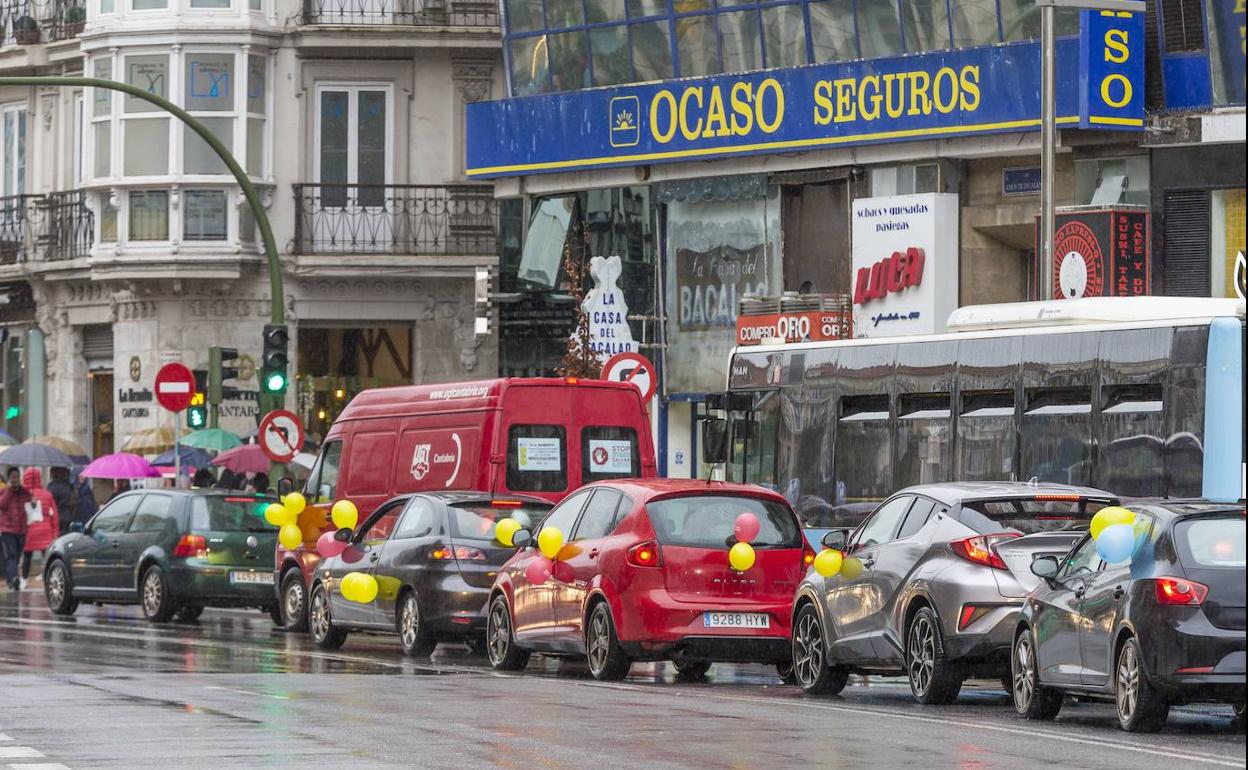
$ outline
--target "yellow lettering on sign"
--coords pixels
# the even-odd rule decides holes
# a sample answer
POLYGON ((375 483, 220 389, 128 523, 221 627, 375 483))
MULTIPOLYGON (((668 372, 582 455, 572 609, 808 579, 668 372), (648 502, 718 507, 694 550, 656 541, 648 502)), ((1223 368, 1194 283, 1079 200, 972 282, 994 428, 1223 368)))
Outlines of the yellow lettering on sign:
POLYGON ((731 134, 726 118, 722 94, 719 87, 711 89, 705 129, 702 134, 702 138, 719 137, 725 137, 731 134))
POLYGON ((980 104, 979 75, 979 67, 974 65, 967 65, 962 70, 960 74, 961 92, 960 103, 962 111, 969 112, 976 110, 980 104))
POLYGON ((672 140, 677 130, 677 104, 674 95, 669 91, 665 89, 658 91, 652 101, 650 107, 650 127, 653 138, 659 143, 664 144, 672 140), (667 105, 667 130, 660 130, 659 112, 662 105, 667 105))
POLYGON ((682 136, 687 140, 692 141, 697 139, 702 130, 703 121, 699 114, 696 124, 691 128, 688 118, 688 103, 692 97, 696 97, 697 106, 700 110, 703 105, 703 95, 701 87, 692 87, 686 89, 681 96, 679 104, 679 125, 682 136))
POLYGON ((813 118, 815 125, 827 125, 832 121, 834 112, 831 96, 832 83, 827 80, 820 80, 815 85, 813 95, 815 105, 813 118))
POLYGON ((758 127, 765 133, 774 133, 782 124, 785 106, 784 92, 778 81, 773 78, 769 78, 760 83, 758 88, 755 101, 755 117, 758 127), (765 104, 765 96, 767 91, 773 91, 775 103, 774 114, 770 122, 764 118, 765 104))
POLYGON ((1129 59, 1128 38, 1128 31, 1124 29, 1113 29, 1107 31, 1104 38, 1104 60, 1113 63, 1124 63, 1129 59))
POLYGON ((959 104, 959 80, 958 75, 951 67, 942 67, 937 71, 933 85, 933 98, 937 111, 943 114, 947 114, 953 111, 959 104), (948 83, 948 99, 943 99, 942 88, 943 83, 948 83))
POLYGON ((905 110, 904 89, 906 78, 904 74, 887 74, 882 77, 885 94, 885 111, 890 118, 900 118, 905 110))
POLYGON ((1101 85, 1101 96, 1103 101, 1109 106, 1115 108, 1121 108, 1126 106, 1131 101, 1132 95, 1132 86, 1130 80, 1120 73, 1114 73, 1103 79, 1101 85), (1110 83, 1119 82, 1122 84, 1122 94, 1120 99, 1116 100, 1111 97, 1110 83))
POLYGON ((909 74, 911 85, 910 107, 907 113, 912 116, 919 115, 929 115, 932 110, 932 104, 928 94, 931 79, 929 73, 922 71, 914 71, 909 74))
POLYGON ((753 96, 753 89, 751 83, 737 82, 732 87, 730 93, 730 103, 733 114, 731 122, 732 135, 741 136, 747 135, 753 128, 753 114, 750 103, 753 96))
POLYGON ((858 109, 863 119, 869 121, 879 118, 882 96, 879 92, 879 77, 874 75, 869 75, 862 78, 858 88, 858 109), (868 97, 869 89, 872 93, 868 97))
POLYGON ((831 83, 836 93, 836 113, 835 122, 844 122, 856 120, 857 115, 854 103, 854 95, 855 81, 851 79, 839 79, 831 83))

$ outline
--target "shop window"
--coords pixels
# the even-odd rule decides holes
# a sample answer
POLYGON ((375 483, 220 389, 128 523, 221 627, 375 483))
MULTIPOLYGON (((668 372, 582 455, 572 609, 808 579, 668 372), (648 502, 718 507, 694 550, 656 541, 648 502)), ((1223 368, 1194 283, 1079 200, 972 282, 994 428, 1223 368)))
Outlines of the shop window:
POLYGON ((627 28, 623 26, 613 26, 589 30, 589 40, 592 56, 593 86, 607 86, 625 83, 632 79, 629 65, 627 28))
POLYGON ((1248 268, 1245 264, 1245 190, 1241 189, 1213 190, 1210 196, 1210 272, 1213 297, 1241 298, 1248 294, 1247 276, 1248 268))
POLYGON ((764 46, 768 68, 791 67, 807 64, 807 52, 804 43, 806 37, 802 5, 791 4, 761 9, 764 34, 764 46))
POLYGON ((667 20, 635 24, 631 25, 631 46, 636 80, 642 82, 673 78, 674 72, 671 51, 670 29, 667 20))
POLYGON ((677 19, 675 23, 679 73, 680 77, 696 77, 716 74, 722 71, 719 64, 714 16, 696 16, 677 19))
POLYGON ((566 91, 587 88, 593 85, 590 78, 584 33, 578 30, 549 35, 550 73, 552 88, 557 91, 566 91))
POLYGON ((308 431, 323 435, 350 399, 366 388, 406 385, 413 383, 412 362, 413 328, 409 323, 381 326, 333 327, 300 326, 297 335, 296 384, 301 404, 306 408, 308 431))
POLYGON ((558 282, 562 260, 576 203, 576 196, 559 196, 541 200, 534 208, 525 240, 517 275, 518 281, 549 289, 554 288, 558 282))
POLYGON ((870 172, 871 194, 877 197, 940 192, 956 192, 960 175, 956 164, 942 162, 872 168, 870 172))
POLYGON ((717 20, 722 58, 722 71, 727 72, 745 72, 761 69, 763 64, 758 10, 751 9, 744 11, 718 14, 717 20))
POLYGON ((906 51, 910 53, 942 50, 950 47, 950 36, 948 0, 903 0, 902 4, 906 51))
MULTIPOLYGON (((858 57, 852 0, 823 0, 809 3, 808 10, 810 17, 810 32, 815 62, 828 62, 854 59, 858 57)), ((771 47, 770 40, 767 48, 770 53, 771 47)))
POLYGON ((547 40, 546 35, 516 39, 510 41, 510 56, 512 96, 524 96, 547 92, 548 88, 547 40))
POLYGON ((953 46, 958 48, 991 44, 1000 41, 997 0, 950 0, 950 12, 953 35, 953 46))
POLYGON ((163 190, 133 190, 128 194, 129 212, 129 239, 133 241, 165 241, 169 240, 168 192, 163 190))
POLYGON ((896 55, 903 52, 900 22, 897 4, 892 0, 856 0, 856 18, 862 58, 872 58, 896 55))
POLYGON ((1126 157, 1075 161, 1076 204, 1081 205, 1109 206, 1123 204, 1148 206, 1150 202, 1150 173, 1148 156, 1130 156, 1126 157))
POLYGON ((226 239, 228 231, 226 192, 217 190, 188 190, 183 195, 183 239, 189 241, 217 241, 226 239))

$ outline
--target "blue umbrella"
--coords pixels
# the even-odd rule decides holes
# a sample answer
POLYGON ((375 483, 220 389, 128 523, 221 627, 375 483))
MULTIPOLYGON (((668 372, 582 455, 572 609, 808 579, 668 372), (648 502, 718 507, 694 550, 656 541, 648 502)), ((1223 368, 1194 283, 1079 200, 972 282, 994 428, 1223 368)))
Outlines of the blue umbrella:
MULTIPOLYGON (((192 447, 181 446, 180 453, 182 467, 190 466, 198 469, 211 467, 211 457, 204 450, 192 447)), ((171 466, 175 464, 175 457, 174 450, 170 449, 156 457, 151 464, 158 466, 171 466)))
POLYGON ((0 450, 0 465, 31 467, 69 467, 75 464, 72 458, 56 448, 36 443, 23 443, 0 450))

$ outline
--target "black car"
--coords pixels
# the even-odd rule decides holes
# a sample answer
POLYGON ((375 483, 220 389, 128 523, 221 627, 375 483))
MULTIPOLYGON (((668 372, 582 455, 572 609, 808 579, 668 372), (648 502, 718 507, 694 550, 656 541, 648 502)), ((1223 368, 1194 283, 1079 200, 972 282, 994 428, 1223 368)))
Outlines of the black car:
POLYGON ((55 540, 47 552, 43 577, 48 605, 55 614, 72 614, 80 602, 140 604, 146 618, 154 622, 166 622, 176 614, 182 620, 197 619, 206 606, 257 607, 277 618, 277 601, 272 587, 276 530, 265 522, 263 512, 274 498, 214 490, 132 490, 109 501, 87 524, 55 540))
POLYGON ((1126 505, 1135 512, 1139 544, 1133 557, 1123 564, 1105 564, 1097 554, 1094 540, 1086 534, 1066 557, 1040 556, 1032 564, 1032 571, 1045 581, 1030 594, 1021 614, 1012 649, 1013 696, 1017 713, 1032 720, 1056 717, 1065 693, 1115 699, 1120 726, 1127 731, 1154 731, 1162 728, 1171 705, 1193 702, 1231 702, 1242 720, 1245 697, 1245 508, 1199 501, 1169 501, 1126 505))
POLYGON ((516 551, 495 540, 495 527, 503 518, 514 517, 530 528, 539 522, 551 506, 547 500, 520 496, 496 498, 485 492, 449 492, 402 495, 386 501, 361 523, 347 550, 319 562, 313 579, 309 609, 309 633, 321 649, 339 649, 350 632, 397 633, 405 655, 429 656, 440 640, 464 640, 477 652, 484 650, 485 608, 497 571, 516 551), (377 579, 379 590, 374 601, 366 605, 344 599, 339 588, 341 579, 350 572, 365 572, 377 579))

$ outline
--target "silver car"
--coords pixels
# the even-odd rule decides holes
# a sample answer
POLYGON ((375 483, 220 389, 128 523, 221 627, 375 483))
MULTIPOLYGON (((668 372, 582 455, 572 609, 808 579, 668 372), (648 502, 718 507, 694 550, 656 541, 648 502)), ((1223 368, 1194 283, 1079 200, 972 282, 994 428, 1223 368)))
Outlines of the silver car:
POLYGON ((825 579, 812 569, 800 585, 793 604, 792 644, 795 679, 810 694, 835 694, 845 686, 849 673, 906 674, 915 699, 924 704, 946 704, 955 701, 965 678, 999 678, 1008 692, 1012 633, 1024 598, 1040 581, 1030 570, 1032 559, 1047 555, 1063 556, 1083 534, 1096 510, 1116 503, 1112 495, 1096 489, 1042 483, 970 482, 923 485, 907 488, 888 498, 854 530, 836 529, 824 535, 823 544, 846 554, 841 574, 825 579))

